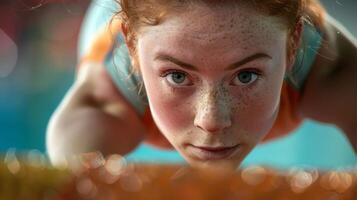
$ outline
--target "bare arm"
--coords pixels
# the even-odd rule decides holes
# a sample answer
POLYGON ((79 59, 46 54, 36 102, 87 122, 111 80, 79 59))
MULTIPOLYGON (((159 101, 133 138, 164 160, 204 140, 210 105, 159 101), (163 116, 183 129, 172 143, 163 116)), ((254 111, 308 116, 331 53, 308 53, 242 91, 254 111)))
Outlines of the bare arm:
POLYGON ((338 23, 333 19, 329 17, 322 28, 324 35, 324 40, 321 48, 320 48, 314 64, 307 80, 303 93, 300 109, 302 117, 311 118, 322 122, 331 123, 336 125, 343 130, 357 153, 357 44, 355 38, 338 23))
POLYGON ((47 134, 47 147, 51 162, 56 165, 64 164, 69 157, 73 155, 88 152, 99 151, 105 155, 112 154, 125 154, 131 151, 143 140, 145 129, 141 120, 132 107, 118 91, 112 82, 106 71, 102 65, 93 63, 88 63, 81 67, 77 79, 52 117, 49 124, 47 134))

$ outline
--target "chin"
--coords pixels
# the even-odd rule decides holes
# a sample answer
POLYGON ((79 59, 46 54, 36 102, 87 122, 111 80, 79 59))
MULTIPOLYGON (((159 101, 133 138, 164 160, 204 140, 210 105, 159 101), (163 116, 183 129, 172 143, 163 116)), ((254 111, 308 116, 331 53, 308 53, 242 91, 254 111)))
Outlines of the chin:
POLYGON ((193 158, 186 156, 188 155, 183 155, 184 158, 191 167, 196 168, 202 169, 225 170, 237 170, 240 165, 243 159, 235 160, 230 159, 228 160, 200 160, 193 158))
POLYGON ((185 147, 177 149, 181 155, 187 162, 191 166, 195 168, 204 168, 219 169, 223 168, 226 170, 236 170, 250 151, 252 149, 250 145, 242 144, 231 150, 224 151, 220 152, 209 152, 202 150, 197 150, 200 148, 195 148, 185 147))
POLYGON ((190 165, 195 168, 206 169, 218 170, 227 171, 227 170, 232 171, 237 170, 240 164, 240 162, 228 161, 199 161, 197 162, 191 162, 190 165))

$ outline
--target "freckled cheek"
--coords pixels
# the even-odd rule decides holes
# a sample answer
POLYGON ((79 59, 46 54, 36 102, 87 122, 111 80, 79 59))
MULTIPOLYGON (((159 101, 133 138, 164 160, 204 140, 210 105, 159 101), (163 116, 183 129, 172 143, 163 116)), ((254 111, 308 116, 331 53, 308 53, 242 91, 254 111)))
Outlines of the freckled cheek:
POLYGON ((262 90, 257 90, 249 94, 248 91, 246 95, 240 95, 240 98, 235 100, 237 101, 236 106, 233 107, 234 116, 234 120, 238 126, 247 131, 251 134, 261 135, 266 133, 271 127, 274 122, 277 110, 277 106, 279 101, 279 91, 270 91, 265 88, 260 89, 262 90))
POLYGON ((172 134, 184 131, 189 128, 192 124, 193 120, 192 115, 193 117, 192 109, 189 102, 188 97, 181 95, 176 94, 169 89, 167 87, 164 82, 160 82, 158 78, 155 83, 152 84, 156 86, 155 88, 150 88, 147 92, 148 97, 150 101, 152 111, 156 118, 156 122, 161 130, 164 132, 168 132, 172 134))
POLYGON ((190 109, 189 109, 184 97, 179 97, 173 90, 169 88, 163 77, 160 77, 159 72, 155 71, 153 67, 149 65, 151 60, 143 56, 141 61, 142 65, 140 65, 141 73, 144 83, 146 92, 150 105, 150 109, 154 119, 158 127, 163 133, 165 135, 169 134, 173 134, 184 131, 185 128, 189 126, 190 119, 190 109))

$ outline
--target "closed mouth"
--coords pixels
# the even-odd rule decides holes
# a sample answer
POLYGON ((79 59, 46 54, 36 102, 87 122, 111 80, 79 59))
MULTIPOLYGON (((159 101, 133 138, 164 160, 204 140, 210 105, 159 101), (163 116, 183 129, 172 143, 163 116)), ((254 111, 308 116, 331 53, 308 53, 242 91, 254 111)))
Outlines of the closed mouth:
POLYGON ((237 145, 229 147, 215 147, 199 146, 195 146, 190 144, 189 146, 188 144, 188 149, 190 152, 192 154, 197 158, 204 161, 211 160, 217 160, 228 159, 238 150, 241 145, 237 145))

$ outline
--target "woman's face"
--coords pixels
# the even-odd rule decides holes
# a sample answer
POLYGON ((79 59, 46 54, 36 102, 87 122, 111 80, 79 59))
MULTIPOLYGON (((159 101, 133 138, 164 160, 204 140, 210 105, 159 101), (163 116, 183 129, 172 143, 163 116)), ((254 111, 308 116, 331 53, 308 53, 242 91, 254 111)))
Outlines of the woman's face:
POLYGON ((137 57, 148 98, 153 118, 158 127, 168 140, 191 165, 201 167, 224 166, 232 168, 236 168, 244 158, 270 130, 278 113, 280 94, 286 67, 286 52, 287 32, 276 18, 261 15, 248 7, 238 6, 229 6, 212 8, 198 4, 191 9, 171 15, 160 25, 144 27, 137 38, 137 57))

